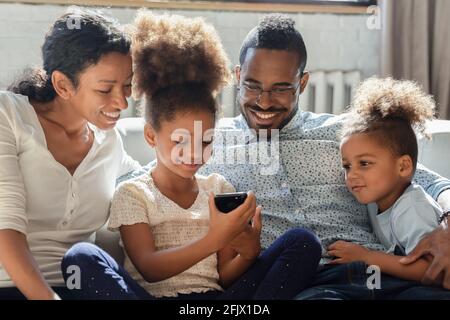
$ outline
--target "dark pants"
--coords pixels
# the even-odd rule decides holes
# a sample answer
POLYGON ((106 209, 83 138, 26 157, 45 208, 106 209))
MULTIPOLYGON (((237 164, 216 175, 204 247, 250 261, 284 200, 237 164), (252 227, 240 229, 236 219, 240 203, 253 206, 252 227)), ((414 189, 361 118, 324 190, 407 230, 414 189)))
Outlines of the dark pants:
POLYGON ((303 300, 411 300, 415 299, 426 300, 450 300, 450 291, 440 288, 428 286, 424 286, 417 282, 399 279, 382 273, 380 273, 379 282, 375 279, 373 270, 367 270, 368 266, 362 262, 352 262, 354 263, 332 266, 325 266, 318 271, 314 280, 308 288, 296 296, 296 299, 303 300))
MULTIPOLYGON (((276 240, 268 249, 263 251, 252 266, 232 285, 225 292, 213 291, 197 294, 179 295, 178 299, 290 299, 307 286, 314 277, 321 255, 321 246, 316 236, 304 229, 292 229, 276 240)), ((79 243, 70 248, 62 260, 63 275, 66 280, 72 275, 65 272, 69 266, 74 265, 79 267, 81 271, 81 286, 77 295, 83 299, 155 299, 133 280, 124 269, 115 262, 106 252, 94 245, 87 243, 79 243)))

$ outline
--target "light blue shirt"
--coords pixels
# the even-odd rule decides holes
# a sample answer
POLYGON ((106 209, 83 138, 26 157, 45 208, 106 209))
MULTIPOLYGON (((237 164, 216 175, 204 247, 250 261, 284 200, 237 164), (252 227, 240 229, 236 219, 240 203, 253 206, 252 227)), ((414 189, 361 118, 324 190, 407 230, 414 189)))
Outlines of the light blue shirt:
MULTIPOLYGON (((287 125, 280 130, 276 147, 280 151, 271 155, 273 143, 259 142, 250 131, 243 140, 241 135, 249 130, 246 120, 241 116, 221 119, 216 129, 218 136, 227 135, 228 139, 215 139, 213 158, 200 169, 199 174, 207 175, 214 172, 222 175, 239 191, 254 190, 258 204, 262 205, 263 218, 262 245, 266 248, 278 237, 290 229, 296 227, 304 227, 316 233, 322 243, 324 258, 327 246, 338 240, 352 241, 372 249, 385 249, 373 232, 368 215, 367 206, 359 204, 346 187, 341 162, 338 133, 345 117, 328 114, 316 114, 299 110, 287 125), (251 160, 220 163, 216 158, 225 158, 223 154, 236 153, 251 160), (264 150, 269 157, 265 157, 263 162, 254 161, 255 153, 264 154, 264 150), (236 134, 237 139, 229 138, 236 134)), ((450 181, 418 165, 414 179, 435 199, 444 189, 450 189, 450 181)), ((328 261, 323 258, 322 263, 328 261)))
POLYGON ((419 185, 411 184, 390 208, 378 215, 378 208, 376 204, 371 204, 368 206, 370 219, 375 233, 378 237, 389 253, 393 253, 396 247, 400 248, 400 253, 404 254, 409 254, 416 246, 419 241, 427 234, 434 230, 438 225, 438 221, 442 211, 440 207, 419 185))

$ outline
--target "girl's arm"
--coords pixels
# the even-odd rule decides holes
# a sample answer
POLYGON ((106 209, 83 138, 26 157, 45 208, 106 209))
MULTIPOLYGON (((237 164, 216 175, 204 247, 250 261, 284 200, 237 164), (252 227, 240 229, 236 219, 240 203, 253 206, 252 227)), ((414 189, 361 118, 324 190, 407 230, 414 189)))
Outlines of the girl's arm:
POLYGON ((420 259, 409 265, 405 265, 398 262, 404 257, 387 254, 383 252, 370 250, 360 245, 354 243, 343 241, 337 241, 328 247, 328 254, 336 258, 329 263, 332 264, 341 264, 356 261, 362 261, 369 265, 375 265, 379 267, 381 272, 388 274, 392 276, 408 280, 421 281, 430 263, 424 259, 420 259))
POLYGON ((253 263, 259 255, 261 251, 260 237, 262 228, 261 213, 261 207, 258 206, 251 226, 247 226, 245 231, 244 231, 239 235, 227 246, 218 252, 218 267, 220 283, 224 287, 228 287, 244 273, 253 263))
POLYGON ((147 223, 138 223, 131 225, 121 225, 120 230, 122 239, 126 252, 137 269, 146 281, 153 282, 161 281, 176 275, 188 269, 200 261, 217 252, 244 230, 248 222, 254 216, 256 205, 256 200, 253 193, 249 193, 249 195, 244 203, 236 209, 226 215, 219 213, 214 204, 214 197, 210 195, 209 203, 210 211, 210 227, 208 233, 199 239, 179 247, 162 250, 156 250, 153 235, 149 226, 147 223))
POLYGON ((28 247, 26 237, 23 233, 9 229, 0 230, 0 261, 8 274, 14 283, 27 299, 50 300, 60 299, 45 281, 28 247))
POLYGON ((197 240, 180 247, 172 248, 164 250, 156 250, 152 233, 149 225, 145 223, 139 223, 132 225, 124 225, 120 227, 121 237, 127 254, 137 269, 146 281, 151 282, 161 281, 181 273, 217 251, 217 249, 212 240, 207 235, 197 240))

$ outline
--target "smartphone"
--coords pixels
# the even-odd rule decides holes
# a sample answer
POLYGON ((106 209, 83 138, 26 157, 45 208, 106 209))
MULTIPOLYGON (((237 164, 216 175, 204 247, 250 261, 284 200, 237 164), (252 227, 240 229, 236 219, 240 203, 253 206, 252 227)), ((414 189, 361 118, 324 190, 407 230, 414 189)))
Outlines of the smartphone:
POLYGON ((227 193, 215 195, 215 204, 218 210, 223 213, 227 213, 235 209, 245 202, 245 201, 247 197, 247 193, 245 192, 238 192, 236 193, 227 193))

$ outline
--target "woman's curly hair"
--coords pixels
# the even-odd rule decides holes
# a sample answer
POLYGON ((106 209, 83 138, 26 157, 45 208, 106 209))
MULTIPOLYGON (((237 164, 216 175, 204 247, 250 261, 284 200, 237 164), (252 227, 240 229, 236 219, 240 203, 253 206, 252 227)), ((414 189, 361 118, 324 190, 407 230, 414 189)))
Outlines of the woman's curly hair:
POLYGON ((215 113, 217 108, 214 99, 216 95, 231 80, 230 63, 215 29, 200 18, 189 18, 178 15, 157 15, 145 10, 140 10, 132 26, 132 52, 134 64, 134 95, 138 98, 144 97, 146 101, 146 119, 157 127, 162 119, 169 120, 173 118, 175 113, 183 108, 201 108, 208 104, 208 110, 215 113))
POLYGON ((426 136, 425 127, 426 121, 434 119, 435 109, 435 103, 433 97, 425 93, 421 87, 415 82, 406 80, 397 80, 390 78, 369 78, 359 85, 349 110, 349 116, 341 132, 341 138, 349 137, 354 134, 365 133, 373 135, 390 148, 393 153, 399 156, 410 155, 415 166, 417 162, 417 140, 414 130, 426 136))

